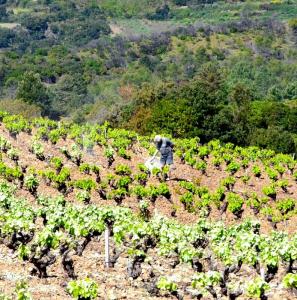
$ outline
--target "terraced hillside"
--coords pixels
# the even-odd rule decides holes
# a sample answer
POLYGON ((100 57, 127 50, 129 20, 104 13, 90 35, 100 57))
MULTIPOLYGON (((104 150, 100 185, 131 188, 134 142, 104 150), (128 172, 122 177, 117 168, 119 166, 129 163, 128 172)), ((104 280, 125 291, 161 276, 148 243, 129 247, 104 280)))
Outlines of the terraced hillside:
POLYGON ((296 228, 297 162, 290 156, 254 147, 243 148, 230 144, 223 145, 214 140, 204 145, 199 144, 199 138, 175 140, 175 168, 171 180, 165 181, 168 170, 153 169, 151 174, 143 163, 155 150, 150 137, 139 136, 133 132, 120 129, 112 129, 109 124, 80 126, 73 123, 57 122, 42 118, 31 120, 1 112, 0 139, 1 160, 0 165, 0 241, 0 287, 7 296, 0 298, 37 299, 250 299, 294 299, 297 295, 297 239, 296 228), (106 269, 104 262, 104 230, 110 228, 111 267, 106 269))

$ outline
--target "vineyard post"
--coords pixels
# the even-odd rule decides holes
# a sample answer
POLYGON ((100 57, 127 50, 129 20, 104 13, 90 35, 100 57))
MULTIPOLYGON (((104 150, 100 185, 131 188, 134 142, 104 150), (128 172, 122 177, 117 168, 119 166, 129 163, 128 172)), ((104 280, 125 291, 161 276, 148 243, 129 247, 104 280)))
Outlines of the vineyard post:
POLYGON ((105 127, 104 130, 104 136, 106 140, 107 138, 107 127, 105 127))
POLYGON ((263 267, 261 267, 260 270, 260 275, 263 280, 265 280, 265 271, 263 267))
POLYGON ((109 247, 109 243, 110 229, 109 225, 106 225, 105 234, 105 267, 108 268, 110 267, 110 262, 109 247))

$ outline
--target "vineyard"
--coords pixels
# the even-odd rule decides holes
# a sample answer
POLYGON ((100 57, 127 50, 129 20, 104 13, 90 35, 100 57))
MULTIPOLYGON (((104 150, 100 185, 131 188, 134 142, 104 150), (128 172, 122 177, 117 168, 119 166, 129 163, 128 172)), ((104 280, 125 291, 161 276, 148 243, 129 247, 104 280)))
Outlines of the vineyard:
POLYGON ((170 180, 166 180, 169 168, 148 170, 144 163, 156 150, 151 137, 140 136, 132 131, 111 128, 108 123, 101 125, 82 125, 39 118, 27 121, 23 117, 0 112, 0 177, 0 299, 208 299, 297 299, 297 161, 291 156, 253 147, 245 148, 213 140, 203 146, 198 139, 173 139, 175 167, 170 180), (108 227, 110 234, 110 266, 106 269, 104 253, 105 242, 104 233, 108 227))

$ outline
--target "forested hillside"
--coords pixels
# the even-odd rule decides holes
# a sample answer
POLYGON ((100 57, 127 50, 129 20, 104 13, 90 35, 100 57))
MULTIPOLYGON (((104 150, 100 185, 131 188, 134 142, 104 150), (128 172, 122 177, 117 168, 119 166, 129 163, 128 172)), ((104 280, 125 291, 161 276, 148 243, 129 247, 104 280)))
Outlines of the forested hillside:
POLYGON ((22 112, 28 116, 48 116, 54 119, 70 119, 76 122, 103 122, 109 119, 114 125, 123 126, 147 134, 156 131, 166 132, 177 137, 191 137, 199 135, 203 142, 218 137, 224 142, 232 142, 242 145, 256 145, 290 153, 296 152, 297 114, 296 101, 297 95, 297 0, 240 1, 186 0, 156 1, 141 0, 114 0, 66 1, 59 0, 15 1, 1 0, 0 8, 0 107, 14 113, 22 112))

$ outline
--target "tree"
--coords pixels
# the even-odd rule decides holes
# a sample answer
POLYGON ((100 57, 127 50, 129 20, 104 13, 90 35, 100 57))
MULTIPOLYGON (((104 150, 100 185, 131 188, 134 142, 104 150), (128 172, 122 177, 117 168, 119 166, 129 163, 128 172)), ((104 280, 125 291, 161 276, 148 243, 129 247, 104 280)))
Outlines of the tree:
POLYGON ((42 115, 44 115, 48 113, 50 109, 50 105, 49 96, 46 88, 41 81, 40 78, 39 74, 36 74, 30 71, 31 72, 26 72, 23 76, 21 81, 19 83, 17 93, 17 98, 22 100, 30 104, 34 104, 38 106, 42 109, 42 115))
POLYGON ((231 142, 235 144, 240 144, 238 143, 237 142, 237 138, 236 140, 234 132, 236 129, 236 125, 233 121, 233 117, 232 110, 229 105, 227 105, 222 108, 218 113, 213 116, 211 126, 213 127, 211 128, 212 134, 212 138, 221 140, 223 142, 231 142))
POLYGON ((48 22, 49 20, 47 15, 33 15, 23 14, 21 18, 20 22, 23 26, 27 28, 32 38, 38 40, 44 38, 44 34, 48 27, 48 22))
POLYGON ((84 105, 93 102, 93 98, 89 94, 87 88, 87 83, 85 79, 78 73, 70 73, 62 76, 56 85, 52 87, 51 92, 52 104, 53 108, 51 117, 56 119, 61 116, 66 115, 73 112, 84 105))
POLYGON ((251 102, 253 98, 252 91, 245 85, 241 83, 237 83, 233 88, 230 93, 230 105, 229 105, 232 115, 232 123, 234 127, 232 134, 232 138, 234 143, 242 145, 247 145, 248 143, 247 138, 246 138, 249 134, 251 129, 251 125, 249 121, 249 117, 251 110, 251 102))
POLYGON ((219 69, 214 65, 208 63, 200 72, 197 78, 196 78, 182 88, 181 94, 181 98, 186 99, 189 109, 188 114, 193 121, 193 129, 192 134, 196 135, 200 134, 200 137, 203 142, 210 140, 213 136, 212 128, 213 116, 218 113, 226 101, 227 97, 226 87, 219 69))
POLYGON ((168 5, 166 4, 165 4, 162 6, 157 8, 154 14, 148 16, 152 19, 155 20, 164 20, 169 18, 170 9, 168 5))
POLYGON ((171 99, 169 100, 165 99, 156 103, 151 112, 151 117, 148 122, 147 126, 150 130, 150 132, 165 132, 170 134, 174 137, 179 137, 190 136, 193 129, 193 123, 191 119, 191 116, 188 111, 187 101, 183 99, 179 99, 175 100, 171 99))
POLYGON ((21 100, 16 99, 14 100, 9 99, 7 100, 1 100, 0 103, 0 110, 2 111, 6 111, 11 114, 20 114, 24 117, 29 119, 36 118, 41 116, 41 108, 35 105, 29 104, 21 100))
POLYGON ((260 128, 255 129, 251 135, 250 144, 265 148, 267 148, 277 151, 275 152, 290 153, 296 153, 296 147, 293 136, 290 132, 282 130, 280 127, 269 127, 268 129, 260 128))
MULTIPOLYGON (((4 80, 8 70, 7 71, 7 67, 5 65, 5 61, 2 57, 2 59, 0 59, 0 87, 4 87, 3 86, 4 80)), ((1 88, 0 89, 1 91, 1 88)))
POLYGON ((187 2, 190 2, 187 0, 175 0, 173 1, 176 5, 181 6, 187 5, 187 2))
POLYGON ((292 31, 293 35, 293 37, 296 45, 297 39, 296 41, 297 33, 297 18, 293 19, 291 19, 288 23, 292 31))
POLYGON ((284 94, 284 98, 290 100, 297 99, 297 82, 295 81, 296 82, 292 82, 288 84, 285 90, 284 94))
MULTIPOLYGON (((123 127, 128 129, 130 130, 134 130, 141 134, 148 134, 151 130, 148 125, 149 121, 151 121, 151 109, 147 108, 146 108, 142 106, 136 110, 132 116, 129 120, 129 121, 123 124, 123 127)), ((129 114, 132 113, 133 112, 129 112, 129 114)))
POLYGON ((278 85, 274 85, 270 87, 267 94, 267 100, 283 100, 284 98, 284 91, 283 87, 282 87, 278 85))
POLYGON ((262 105, 262 116, 263 124, 265 128, 276 126, 283 128, 286 122, 286 120, 290 110, 289 107, 282 102, 277 102, 272 101, 268 102, 264 102, 265 104, 266 105, 262 105))
POLYGON ((0 0, 0 21, 5 21, 8 16, 6 8, 5 2, 4 2, 0 0))
POLYGON ((10 46, 14 40, 15 38, 15 34, 12 30, 0 27, 0 48, 6 48, 10 46))

